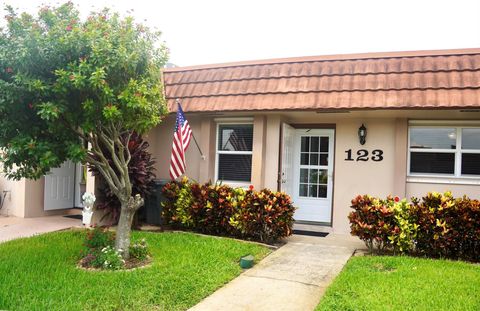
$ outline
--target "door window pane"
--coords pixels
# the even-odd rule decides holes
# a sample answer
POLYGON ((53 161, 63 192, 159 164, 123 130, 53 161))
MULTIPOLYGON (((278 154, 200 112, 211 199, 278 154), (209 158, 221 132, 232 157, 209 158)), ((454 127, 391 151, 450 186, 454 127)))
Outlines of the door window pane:
POLYGON ((410 128, 410 148, 429 149, 456 149, 456 128, 410 128))
POLYGON ((319 154, 315 153, 311 154, 310 155, 310 165, 315 165, 315 166, 319 164, 319 154))
POLYGON ((325 185, 319 185, 318 188, 318 197, 322 198, 326 198, 327 196, 327 186, 325 185))
POLYGON ((329 150, 329 137, 321 137, 320 140, 320 151, 323 152, 328 152, 329 150))
POLYGON ((310 141, 310 137, 306 137, 305 136, 301 137, 301 152, 309 152, 310 150, 310 145, 309 147, 310 141))
POLYGON ((320 163, 318 163, 322 166, 328 166, 328 154, 322 154, 324 153, 320 154, 320 163))
POLYGON ((319 179, 318 183, 321 184, 325 184, 325 186, 328 182, 328 171, 326 170, 319 170, 319 179))
POLYGON ((464 175, 480 175, 480 154, 474 153, 463 153, 462 156, 462 163, 461 174, 464 175))
POLYGON ((475 149, 480 150, 480 128, 466 128, 462 129, 462 149, 475 149))
POLYGON ((300 183, 308 183, 308 169, 300 169, 300 183))
POLYGON ((309 188, 309 195, 307 196, 312 197, 317 197, 318 195, 318 186, 316 185, 310 185, 309 188))
POLYGON ((308 196, 308 185, 306 184, 300 184, 299 189, 299 196, 306 197, 308 196))
POLYGON ((314 169, 310 169, 309 172, 309 183, 312 184, 317 184, 318 182, 318 170, 314 169))
POLYGON ((299 164, 304 165, 309 165, 309 154, 307 153, 301 153, 301 163, 299 164))
POLYGON ((445 153, 423 152, 411 152, 410 167, 410 173, 427 173, 450 174, 454 174, 455 160, 455 153, 445 153))
POLYGON ((310 152, 318 152, 319 150, 319 137, 311 137, 310 139, 311 143, 311 147, 310 152))

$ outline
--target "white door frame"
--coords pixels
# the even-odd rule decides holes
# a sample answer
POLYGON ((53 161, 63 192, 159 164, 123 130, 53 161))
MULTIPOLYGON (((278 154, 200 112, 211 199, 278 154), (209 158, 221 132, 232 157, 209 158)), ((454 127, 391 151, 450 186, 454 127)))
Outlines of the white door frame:
POLYGON ((293 191, 292 196, 294 203, 298 208, 295 219, 299 222, 314 223, 318 223, 324 225, 332 225, 333 207, 333 180, 335 136, 335 129, 295 129, 293 168, 293 191), (309 136, 307 135, 318 136, 325 136, 329 137, 328 148, 328 165, 317 165, 313 166, 309 165, 306 166, 300 165, 300 160, 301 136, 309 136), (314 168, 327 170, 327 185, 326 198, 320 198, 300 197, 300 168, 314 168))

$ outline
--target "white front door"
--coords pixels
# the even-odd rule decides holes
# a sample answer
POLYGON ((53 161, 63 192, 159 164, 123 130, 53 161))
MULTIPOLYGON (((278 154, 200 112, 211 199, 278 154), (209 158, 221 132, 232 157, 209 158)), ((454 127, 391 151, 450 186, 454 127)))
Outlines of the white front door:
POLYGON ((331 223, 333 183, 332 177, 333 173, 334 145, 334 130, 330 129, 296 129, 294 144, 293 173, 293 197, 294 205, 299 208, 296 210, 294 218, 300 221, 306 221, 326 223, 331 223))
POLYGON ((70 161, 66 161, 61 167, 52 169, 49 174, 45 176, 44 206, 44 210, 55 210, 75 207, 75 176, 76 164, 70 161))

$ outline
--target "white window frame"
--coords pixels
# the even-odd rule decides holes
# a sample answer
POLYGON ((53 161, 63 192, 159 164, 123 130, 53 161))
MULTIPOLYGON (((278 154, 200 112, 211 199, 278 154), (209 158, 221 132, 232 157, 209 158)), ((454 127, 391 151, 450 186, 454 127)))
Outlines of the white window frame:
POLYGON ((459 183, 480 184, 480 175, 461 175, 462 153, 480 153, 480 149, 462 149, 462 129, 475 128, 480 129, 480 125, 462 125, 457 122, 445 122, 443 123, 434 123, 431 125, 426 124, 424 125, 415 125, 415 123, 408 126, 408 132, 407 181, 414 182, 437 182, 439 177, 441 179, 446 183, 459 183), (411 142, 410 138, 412 128, 451 128, 456 130, 456 149, 433 149, 411 148, 411 142), (411 156, 411 152, 442 153, 452 153, 455 155, 454 174, 428 173, 414 173, 410 172, 411 156))
POLYGON ((249 118, 228 119, 222 118, 220 119, 216 119, 217 123, 216 125, 215 159, 215 180, 225 184, 227 184, 233 187, 247 187, 251 184, 251 180, 245 182, 239 181, 223 180, 219 180, 218 177, 219 155, 222 154, 250 155, 252 156, 252 163, 253 161, 253 140, 252 143, 252 151, 219 151, 219 130, 221 125, 250 125, 254 126, 253 119, 249 118))

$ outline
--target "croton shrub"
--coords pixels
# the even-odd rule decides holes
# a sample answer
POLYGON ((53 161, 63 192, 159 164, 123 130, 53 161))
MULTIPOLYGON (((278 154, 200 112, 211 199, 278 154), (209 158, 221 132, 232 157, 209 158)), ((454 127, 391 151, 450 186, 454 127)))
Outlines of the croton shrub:
POLYGON ((280 238, 291 235, 294 220, 293 216, 295 209, 290 198, 287 194, 264 189, 256 192, 251 185, 248 189, 236 188, 222 184, 214 184, 210 183, 200 184, 185 178, 181 182, 173 181, 165 185, 163 192, 167 200, 163 205, 163 216, 166 222, 174 226, 208 234, 229 236, 266 242, 272 242, 280 238))
POLYGON ((380 251, 389 250, 394 252, 458 259, 463 259, 473 261, 480 261, 480 201, 470 199, 466 197, 454 198, 450 192, 443 193, 431 192, 420 200, 415 198, 409 202, 405 199, 401 200, 397 197, 388 197, 384 199, 375 198, 368 195, 358 196, 351 201, 353 210, 349 215, 351 233, 363 240, 372 252, 375 248, 380 251))

